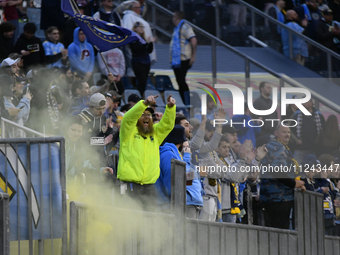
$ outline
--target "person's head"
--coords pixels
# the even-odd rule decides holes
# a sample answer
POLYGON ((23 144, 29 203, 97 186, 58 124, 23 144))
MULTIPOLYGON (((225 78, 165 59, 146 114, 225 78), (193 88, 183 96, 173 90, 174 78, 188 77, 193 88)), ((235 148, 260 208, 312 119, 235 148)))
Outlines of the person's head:
POLYGON ((128 105, 129 103, 132 107, 133 106, 142 99, 136 94, 131 94, 128 98, 128 105))
POLYGON ((230 143, 230 147, 233 148, 236 144, 238 137, 237 139, 237 134, 239 131, 232 126, 227 124, 222 126, 222 134, 226 136, 228 139, 230 143))
POLYGON ((15 79, 14 86, 13 84, 13 89, 12 89, 14 94, 17 96, 19 96, 23 94, 23 89, 25 85, 23 81, 22 83, 20 80, 15 79))
POLYGON ((133 31, 136 32, 136 33, 144 38, 144 27, 142 23, 141 22, 138 22, 134 23, 133 27, 133 31))
POLYGON ((310 112, 312 112, 313 108, 313 102, 311 98, 308 102, 304 103, 303 104, 304 107, 310 112))
POLYGON ((132 5, 131 6, 131 10, 138 14, 139 15, 141 15, 141 4, 137 1, 133 1, 132 5))
POLYGON ((101 4, 104 9, 112 9, 113 7, 113 0, 101 0, 101 4))
POLYGON ((335 170, 334 163, 335 159, 332 155, 328 154, 322 154, 318 159, 320 162, 322 173, 321 172, 321 177, 324 178, 330 177, 330 174, 332 172, 327 170, 332 168, 331 167, 335 170))
POLYGON ((18 73, 19 71, 19 69, 18 64, 20 60, 19 58, 14 60, 8 57, 9 58, 4 59, 1 64, 1 67, 5 69, 5 71, 8 75, 12 75, 18 73))
POLYGON ((34 35, 37 29, 37 28, 35 24, 36 23, 29 22, 28 24, 27 22, 23 29, 24 30, 24 34, 27 39, 31 39, 34 35))
POLYGON ((72 84, 71 92, 72 91, 73 96, 84 97, 89 96, 90 94, 90 89, 88 83, 84 81, 78 80, 72 84))
POLYGON ((313 178, 315 174, 315 171, 311 171, 311 169, 315 169, 316 170, 318 166, 322 165, 321 164, 320 162, 314 154, 310 154, 306 156, 305 157, 301 163, 302 171, 308 178, 313 178))
POLYGON ((105 110, 106 102, 105 96, 100 93, 96 93, 92 95, 89 100, 89 110, 92 115, 96 118, 98 118, 102 116, 105 110))
POLYGON ((152 108, 149 107, 145 109, 145 110, 140 117, 137 122, 137 127, 139 132, 142 136, 150 134, 153 134, 154 130, 153 128, 153 124, 152 115, 154 112, 152 108))
POLYGON ((21 54, 17 53, 10 53, 8 57, 14 60, 19 59, 19 63, 18 61, 17 65, 20 69, 21 68, 23 67, 23 59, 21 54))
POLYGON ((236 141, 236 142, 233 147, 233 150, 237 155, 242 145, 239 141, 236 141))
POLYGON ((83 122, 81 117, 77 115, 73 116, 72 116, 64 120, 65 126, 64 130, 65 130, 66 133, 65 134, 66 141, 75 143, 76 142, 80 139, 83 133, 83 122))
POLYGON ((207 111, 210 112, 214 109, 215 109, 215 103, 213 99, 209 96, 208 98, 207 96, 207 111))
POLYGON ((47 36, 50 41, 54 43, 57 43, 59 40, 59 31, 57 27, 53 26, 52 26, 50 27, 46 30, 46 32, 47 36))
POLYGON ((2 74, 1 76, 0 74, 0 95, 3 96, 8 96, 12 97, 13 95, 12 88, 14 84, 14 79, 10 76, 6 74, 2 74))
POLYGON ((7 21, 0 24, 0 33, 4 35, 3 36, 7 39, 11 39, 13 37, 14 33, 14 32, 16 29, 16 27, 11 23, 7 21))
POLYGON ((122 96, 117 93, 116 91, 111 90, 106 93, 105 92, 106 103, 106 107, 111 110, 115 110, 118 109, 119 104, 122 97, 122 96))
POLYGON ((85 0, 77 0, 77 4, 79 11, 82 16, 83 14, 84 16, 85 10, 87 7, 87 1, 85 0))
POLYGON ((84 33, 81 29, 79 29, 78 34, 78 38, 80 42, 80 43, 84 43, 86 39, 86 35, 84 33))
POLYGON ((295 21, 299 21, 299 18, 297 13, 293 10, 288 10, 286 13, 286 20, 295 21))
POLYGON ((328 22, 332 22, 333 20, 333 14, 332 10, 328 9, 323 12, 324 16, 324 19, 328 22))
POLYGON ((185 15, 184 12, 180 11, 175 11, 173 15, 172 20, 173 23, 176 27, 180 22, 181 20, 185 19, 185 15))
POLYGON ((164 140, 164 143, 170 143, 175 144, 177 148, 178 148, 180 152, 182 149, 183 143, 188 140, 187 139, 185 135, 185 128, 180 125, 175 125, 171 132, 169 134, 164 140))
POLYGON ((206 122, 205 133, 205 138, 204 136, 205 141, 210 141, 215 131, 215 128, 214 127, 209 120, 206 122))
POLYGON ((123 113, 125 113, 131 109, 133 107, 129 104, 124 104, 126 105, 121 106, 120 111, 123 113))
POLYGON ((280 123, 276 128, 274 132, 274 135, 279 139, 286 145, 288 145, 290 138, 290 128, 288 127, 282 126, 280 123))
POLYGON ((74 80, 74 75, 70 68, 68 67, 63 67, 59 68, 61 69, 64 75, 63 77, 66 83, 66 84, 70 85, 73 84, 74 80))
POLYGON ((229 139, 224 135, 223 135, 220 140, 219 142, 218 149, 217 147, 216 151, 220 156, 224 157, 228 157, 229 153, 230 146, 229 139))
POLYGON ((272 86, 267 82, 261 82, 259 86, 259 90, 262 96, 266 98, 267 98, 271 95, 272 91, 272 86))
POLYGON ((280 8, 280 9, 284 9, 285 5, 285 1, 283 0, 277 0, 275 1, 276 3, 275 2, 276 6, 280 8))
POLYGON ((175 123, 176 125, 180 125, 185 128, 185 136, 189 139, 191 138, 192 134, 191 132, 193 128, 190 124, 186 117, 183 115, 178 115, 177 117, 176 115, 175 123))

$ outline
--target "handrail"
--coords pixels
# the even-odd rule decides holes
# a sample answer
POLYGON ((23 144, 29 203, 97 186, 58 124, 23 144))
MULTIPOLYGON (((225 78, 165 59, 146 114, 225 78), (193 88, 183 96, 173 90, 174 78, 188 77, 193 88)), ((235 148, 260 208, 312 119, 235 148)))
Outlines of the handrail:
POLYGON ((310 44, 320 49, 325 52, 330 54, 334 57, 340 60, 340 55, 329 49, 317 42, 302 34, 297 32, 289 27, 283 23, 278 21, 272 17, 265 13, 259 10, 253 6, 241 0, 234 0, 240 4, 245 6, 252 11, 253 11, 257 14, 269 20, 282 28, 283 28, 300 37, 310 44))
POLYGON ((6 138, 6 132, 5 123, 9 124, 15 127, 19 128, 23 130, 39 137, 48 137, 47 135, 40 133, 34 130, 18 124, 14 122, 9 120, 2 117, 1 118, 1 139, 6 138))
MULTIPOLYGON (((228 49, 237 55, 243 58, 248 66, 249 68, 249 63, 251 63, 267 72, 277 78, 282 79, 282 81, 294 87, 305 87, 296 81, 293 81, 281 75, 269 68, 257 62, 257 61, 236 49, 220 39, 212 35, 200 28, 190 22, 186 21, 195 31, 207 37, 212 40, 212 42, 218 43, 224 47, 228 49)), ((311 90, 312 97, 314 98, 326 106, 339 113, 340 113, 340 106, 332 102, 330 102, 325 98, 311 90)), ((170 11, 152 0, 147 0, 148 4, 158 9, 171 17, 174 13, 170 11)), ((246 79, 248 79, 249 75, 249 69, 245 71, 246 79)))

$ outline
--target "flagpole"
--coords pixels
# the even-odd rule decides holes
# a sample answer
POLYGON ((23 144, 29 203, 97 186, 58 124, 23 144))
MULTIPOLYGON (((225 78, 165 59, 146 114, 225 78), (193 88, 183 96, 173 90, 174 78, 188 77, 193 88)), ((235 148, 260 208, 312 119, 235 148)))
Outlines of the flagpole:
MULTIPOLYGON (((94 44, 94 48, 97 50, 101 57, 103 62, 104 62, 105 65, 108 71, 108 73, 111 73, 109 69, 108 65, 103 56, 101 52, 99 52, 99 48, 95 45, 94 44)), ((116 85, 115 81, 113 81, 114 86, 117 92, 119 92, 119 91, 116 85)))
POLYGON ((71 5, 73 5, 73 9, 74 7, 79 15, 80 13, 80 11, 75 1, 76 0, 70 0, 71 5))

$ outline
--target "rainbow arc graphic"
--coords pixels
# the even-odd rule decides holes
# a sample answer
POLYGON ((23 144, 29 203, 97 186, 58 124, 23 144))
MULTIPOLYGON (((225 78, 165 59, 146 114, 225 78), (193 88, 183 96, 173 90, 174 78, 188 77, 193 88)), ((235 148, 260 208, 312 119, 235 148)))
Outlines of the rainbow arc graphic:
MULTIPOLYGON (((215 94, 219 101, 222 107, 222 102, 220 97, 216 90, 211 86, 205 83, 201 82, 197 82, 197 83, 206 87, 209 89, 215 94)), ((190 85, 190 86, 200 89, 208 94, 213 100, 216 106, 217 106, 217 102, 216 102, 215 98, 211 92, 205 88, 202 88, 197 85, 190 85)))

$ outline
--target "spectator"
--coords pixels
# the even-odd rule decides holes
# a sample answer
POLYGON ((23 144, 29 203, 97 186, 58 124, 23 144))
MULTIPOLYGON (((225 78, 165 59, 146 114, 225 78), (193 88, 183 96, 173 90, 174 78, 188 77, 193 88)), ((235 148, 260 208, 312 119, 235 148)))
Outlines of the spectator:
POLYGON ((329 2, 328 0, 329 10, 330 8, 333 12, 333 14, 334 20, 339 22, 340 20, 340 1, 338 0, 330 0, 329 2))
POLYGON ((19 69, 18 64, 20 60, 19 58, 14 60, 8 57, 1 62, 1 66, 0 71, 2 74, 6 74, 14 78, 15 74, 18 73, 19 69))
POLYGON ((177 115, 175 121, 175 125, 180 125, 185 128, 185 135, 188 140, 192 138, 192 132, 191 132, 193 128, 190 124, 186 117, 183 115, 177 115))
POLYGON ((74 30, 74 42, 69 45, 68 49, 68 53, 71 69, 72 71, 77 73, 80 76, 87 82, 90 78, 94 69, 95 57, 94 51, 92 46, 89 42, 88 44, 85 34, 79 27, 74 30))
POLYGON ((317 22, 316 27, 316 33, 319 43, 333 51, 337 53, 339 53, 340 40, 340 32, 339 25, 333 21, 333 14, 332 10, 329 9, 323 12, 324 16, 317 22))
MULTIPOLYGON (((274 175, 268 176, 263 176, 260 183, 260 200, 262 204, 265 222, 265 226, 285 229, 289 229, 290 222, 289 218, 294 201, 294 188, 300 188, 305 190, 304 182, 300 180, 294 180, 293 174, 288 172, 287 174, 280 172, 281 177, 286 177, 284 178, 278 178, 274 175)), ((261 162, 263 166, 280 167, 284 166, 289 168, 298 166, 292 154, 287 145, 290 138, 290 128, 279 125, 270 140, 266 146, 268 152, 265 158, 261 162)))
POLYGON ((151 63, 149 54, 153 51, 153 42, 155 42, 156 38, 152 36, 146 39, 144 31, 144 27, 141 22, 136 22, 133 26, 133 31, 142 37, 146 42, 146 44, 140 44, 138 40, 129 44, 131 49, 132 55, 132 61, 131 59, 132 68, 136 77, 138 84, 138 89, 141 95, 144 93, 150 69, 151 63))
MULTIPOLYGON (((109 68, 109 70, 107 70, 106 66, 103 61, 99 53, 97 56, 99 67, 103 76, 108 77, 109 73, 109 72, 114 75, 114 82, 116 83, 118 90, 119 94, 123 94, 124 90, 124 86, 121 81, 121 77, 123 77, 125 73, 125 59, 123 54, 121 50, 117 48, 113 48, 113 49, 103 52, 102 53, 103 56, 109 68)), ((114 88, 110 88, 111 90, 114 88)))
MULTIPOLYGON (((272 93, 272 87, 270 83, 265 81, 264 81, 260 83, 259 87, 260 95, 253 103, 254 108, 258 110, 270 110, 273 104, 272 100, 270 97, 272 93)), ((262 136, 266 134, 273 134, 275 127, 272 127, 272 123, 268 121, 264 121, 264 125, 261 128, 261 132, 258 136, 258 137, 262 136)), ((266 115, 266 119, 278 119, 278 114, 276 109, 272 114, 268 115, 266 115)), ((263 117, 252 114, 252 118, 255 119, 260 119, 263 117)))
POLYGON ((179 91, 183 102, 185 101, 184 95, 185 91, 189 91, 188 86, 185 79, 187 72, 192 66, 196 59, 196 54, 197 40, 194 32, 192 28, 185 22, 184 17, 185 19, 184 13, 180 11, 176 11, 173 16, 172 21, 175 26, 170 44, 171 65, 174 71, 176 78, 177 83, 179 87, 179 91))
POLYGON ((316 30, 316 26, 318 22, 322 17, 322 15, 319 9, 318 10, 318 5, 316 0, 306 0, 305 3, 298 6, 294 9, 298 16, 302 27, 305 27, 306 32, 305 30, 304 34, 310 38, 316 41, 317 39, 316 30), (308 23, 306 25, 302 23, 304 22, 302 21, 306 19, 307 19, 308 23))
MULTIPOLYGON (((293 53, 293 57, 294 61, 295 61, 301 65, 304 65, 305 61, 305 57, 308 57, 308 47, 305 41, 301 38, 295 35, 292 35, 293 39, 292 41, 293 53)), ((300 24, 299 26, 300 22, 299 18, 297 14, 294 10, 288 10, 286 16, 286 22, 285 24, 292 29, 299 33, 304 34, 306 28, 309 21, 305 18, 301 20, 301 26, 300 24)), ((282 28, 281 35, 283 48, 283 52, 286 57, 290 57, 290 51, 289 32, 282 28)))
POLYGON ((316 144, 316 139, 323 129, 325 124, 325 120, 322 114, 313 107, 312 99, 302 105, 312 114, 308 115, 303 114, 300 110, 293 115, 293 119, 297 121, 297 126, 292 129, 293 134, 297 137, 299 141, 297 143, 294 147, 294 157, 300 164, 304 158, 309 154, 316 154, 316 150, 318 146, 316 144))
POLYGON ((246 6, 240 4, 232 0, 228 1, 228 8, 230 16, 230 25, 237 26, 245 26, 246 24, 247 9, 246 6))
MULTIPOLYGON (((214 120, 215 116, 214 116, 217 112, 217 108, 214 101, 212 97, 208 96, 210 97, 207 97, 207 107, 206 118, 209 120, 214 120)), ((202 114, 200 113, 196 113, 194 117, 200 121, 202 120, 202 114)), ((228 121, 230 121, 230 118, 227 112, 226 113, 225 119, 228 121)))
POLYGON ((14 52, 15 52, 14 47, 13 40, 12 40, 16 27, 10 22, 4 22, 0 24, 0 46, 1 44, 0 51, 0 61, 1 61, 9 56, 8 55, 14 52))
POLYGON ((233 126, 238 130, 238 141, 242 144, 243 144, 245 140, 251 140, 255 148, 256 146, 256 139, 255 135, 260 133, 261 131, 261 127, 255 125, 259 125, 259 123, 255 123, 251 121, 252 119, 250 116, 250 111, 247 103, 244 104, 245 114, 243 115, 234 115, 232 119, 232 123, 244 123, 242 124, 233 124, 233 126))
POLYGON ((318 155, 325 154, 329 154, 337 156, 339 156, 340 140, 340 134, 338 120, 336 116, 334 115, 330 115, 327 120, 316 141, 317 147, 318 155))
POLYGON ((106 102, 104 95, 99 93, 95 93, 90 97, 89 102, 89 108, 83 109, 79 115, 84 121, 84 138, 85 146, 92 152, 87 155, 90 163, 98 170, 107 160, 105 155, 104 146, 109 143, 112 139, 112 133, 113 131, 110 123, 106 121, 104 114, 106 102))
POLYGON ((35 33, 37 29, 35 24, 33 23, 27 23, 24 27, 24 33, 20 35, 20 36, 15 45, 15 51, 23 56, 24 64, 24 68, 25 72, 26 72, 35 67, 38 67, 44 65, 45 61, 45 52, 41 42, 40 39, 35 36, 35 33))
POLYGON ((301 169, 303 173, 303 178, 301 178, 301 181, 304 181, 306 189, 306 190, 319 192, 323 194, 323 193, 322 189, 318 187, 318 182, 314 179, 316 172, 321 164, 320 162, 314 154, 310 154, 305 157, 301 165, 301 169), (313 169, 315 170, 310 170, 313 169))
POLYGON ((24 70, 23 69, 23 60, 21 55, 17 53, 12 53, 7 56, 13 60, 15 60, 19 59, 19 61, 17 63, 17 68, 15 73, 13 74, 17 77, 24 79, 26 76, 26 74, 24 70))
POLYGON ((8 119, 12 119, 17 117, 21 110, 15 107, 6 108, 5 106, 4 97, 12 97, 13 95, 13 93, 10 88, 13 84, 13 80, 9 75, 5 74, 1 74, 0 77, 1 82, 0 85, 0 113, 2 118, 8 119))
MULTIPOLYGON (((29 117, 30 111, 30 102, 32 98, 31 92, 27 91, 24 96, 22 96, 24 92, 23 90, 24 86, 20 81, 16 81, 16 79, 14 79, 14 85, 12 89, 13 92, 12 96, 4 96, 5 102, 5 107, 8 108, 16 107, 16 108, 21 110, 17 116, 15 117, 14 122, 15 122, 20 125, 23 126, 25 125, 29 117)), ((26 137, 25 133, 22 129, 18 128, 14 128, 14 132, 9 132, 9 137, 15 138, 26 137)))
MULTIPOLYGON (((132 3, 129 10, 124 11, 124 14, 122 26, 127 29, 132 30, 135 23, 138 22, 144 26, 144 28, 145 38, 149 38, 152 37, 152 32, 149 23, 144 20, 140 15, 141 15, 141 6, 139 2, 137 1, 132 1, 132 3)), ((133 76, 132 71, 130 64, 131 60, 131 53, 129 48, 125 47, 125 51, 123 51, 126 59, 127 72, 127 76, 133 76)), ((151 63, 155 62, 156 58, 155 47, 150 56, 151 63)))
POLYGON ((79 81, 75 81, 72 85, 72 91, 73 97, 71 101, 71 103, 68 110, 68 114, 75 115, 79 114, 83 109, 88 108, 88 104, 91 93, 90 92, 90 88, 87 82, 78 80, 79 81))
POLYGON ((107 22, 114 24, 118 25, 116 26, 121 26, 121 21, 119 16, 114 9, 113 0, 101 0, 100 7, 98 11, 93 16, 93 18, 100 19, 107 22))
POLYGON ((131 94, 128 98, 128 105, 129 103, 132 107, 133 106, 141 100, 141 98, 136 94, 131 94))
MULTIPOLYGON (((118 6, 116 7, 115 11, 120 15, 121 15, 125 12, 124 11, 131 9, 132 4, 133 5, 135 1, 132 1, 128 0, 123 2, 118 6)), ((141 9, 140 12, 140 16, 143 17, 144 17, 147 11, 147 4, 146 6, 145 0, 138 0, 138 1, 140 4, 141 9)))
POLYGON ((7 1, 1 1, 0 3, 0 7, 3 7, 3 13, 6 18, 6 22, 7 21, 13 24, 16 29, 14 29, 14 37, 13 35, 12 40, 13 44, 15 44, 19 36, 19 17, 18 13, 17 6, 22 5, 23 0, 9 0, 7 1))
POLYGON ((129 104, 127 104, 123 105, 120 109, 120 111, 124 114, 132 108, 133 107, 129 104))
MULTIPOLYGON (((78 26, 72 17, 69 17, 65 23, 64 42, 63 40, 65 48, 69 49, 68 48, 71 43, 73 43, 74 39, 73 35, 74 31, 78 26)), ((86 7, 86 1, 81 1, 83 2, 79 3, 78 4, 79 13, 82 15, 84 15, 84 11, 86 7)))
POLYGON ((149 96, 146 100, 140 101, 124 115, 121 126, 120 133, 120 146, 118 168, 118 179, 122 181, 121 191, 129 194, 145 207, 150 206, 155 206, 156 200, 156 194, 154 184, 158 179, 160 172, 159 166, 160 162, 159 151, 159 146, 174 127, 176 110, 175 101, 170 95, 167 99, 167 106, 164 115, 158 124, 153 125, 152 121, 152 117, 153 110, 148 106, 156 103, 155 98, 158 96, 149 96))
POLYGON ((51 26, 53 27, 49 27, 46 31, 47 36, 47 40, 43 43, 44 50, 46 56, 45 57, 47 65, 48 68, 56 66, 57 67, 59 67, 66 66, 67 62, 67 53, 68 53, 67 49, 65 49, 63 44, 59 42, 59 31, 57 27, 51 26))
POLYGON ((118 110, 118 106, 122 97, 123 96, 119 95, 116 91, 107 91, 109 92, 105 93, 106 103, 106 109, 104 113, 104 116, 108 119, 112 118, 113 125, 117 126, 116 127, 116 131, 118 131, 118 126, 119 128, 122 119, 124 115, 118 110))
MULTIPOLYGON (((285 21, 285 10, 284 12, 285 5, 285 1, 283 0, 275 0, 274 3, 275 3, 272 7, 268 9, 268 15, 272 17, 278 21, 282 23, 286 22, 285 21)), ((272 37, 273 40, 280 43, 281 46, 281 27, 271 22, 269 22, 269 26, 271 31, 272 37)))

